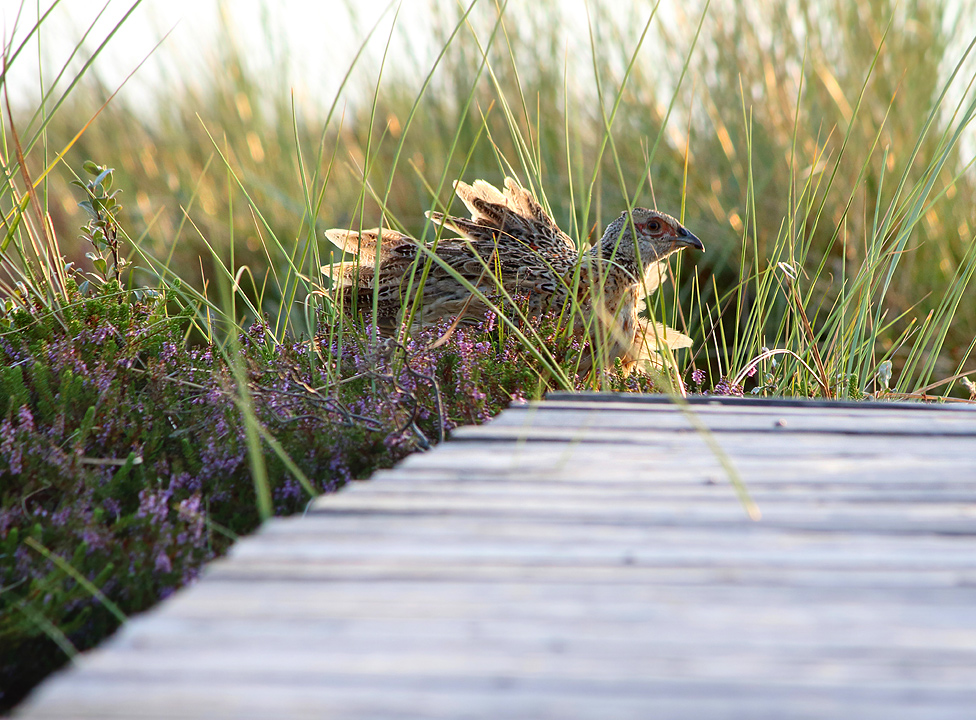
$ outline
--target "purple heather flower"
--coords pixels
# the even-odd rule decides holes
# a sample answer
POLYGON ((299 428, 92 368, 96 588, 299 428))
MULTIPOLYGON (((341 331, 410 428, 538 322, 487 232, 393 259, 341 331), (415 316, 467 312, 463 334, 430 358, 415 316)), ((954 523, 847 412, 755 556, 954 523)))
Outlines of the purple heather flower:
POLYGON ((731 384, 727 379, 723 377, 719 381, 715 386, 714 391, 715 395, 726 396, 743 397, 743 391, 741 386, 731 384))
POLYGON ((103 500, 102 507, 116 519, 120 517, 121 513, 121 506, 114 498, 108 497, 103 500))
POLYGON ((91 528, 86 528, 82 530, 81 537, 83 542, 87 545, 90 550, 103 548, 104 544, 101 537, 97 531, 91 528))
POLYGON ((155 559, 155 569, 160 572, 167 573, 172 572, 172 563, 169 557, 164 550, 160 550, 155 559))
POLYGON ((274 490, 274 494, 279 501, 297 500, 301 498, 303 493, 301 485, 294 478, 288 477, 283 483, 274 490))
POLYGON ((164 342, 159 357, 165 362, 170 362, 177 356, 178 349, 175 343, 169 342, 164 342))
POLYGON ((7 418, 0 422, 0 457, 6 457, 10 467, 10 472, 14 475, 18 475, 22 470, 22 448, 20 444, 16 443, 16 431, 11 423, 7 418))
MULTIPOLYGON (((192 534, 194 540, 198 542, 203 535, 205 528, 206 520, 205 515, 202 509, 202 496, 198 493, 190 497, 181 501, 178 507, 178 514, 180 519, 187 523, 188 529, 192 534)), ((185 543, 187 539, 185 534, 181 534, 180 544, 185 543)))
POLYGON ((331 479, 339 481, 346 481, 351 479, 351 474, 339 451, 330 458, 329 465, 328 463, 331 479))
POLYGON ((137 513, 138 517, 148 518, 153 521, 160 524, 165 522, 169 513, 169 501, 171 493, 169 491, 153 492, 147 488, 140 491, 139 498, 140 502, 139 509, 137 513))
POLYGON ((112 381, 115 379, 114 373, 108 372, 103 364, 96 371, 97 375, 96 386, 101 394, 107 393, 111 386, 112 381))
POLYGON ((695 369, 692 374, 692 380, 696 385, 701 386, 705 379, 705 374, 703 370, 699 369, 695 369))
POLYGON ((27 405, 22 405, 19 409, 18 414, 19 424, 21 428, 29 432, 34 432, 35 430, 34 419, 32 413, 27 405))
POLYGON ((64 527, 72 517, 74 508, 70 504, 60 510, 51 514, 50 518, 51 526, 56 527, 64 527))
POLYGON ((182 584, 187 587, 198 579, 201 571, 199 567, 192 566, 185 568, 182 579, 182 584))

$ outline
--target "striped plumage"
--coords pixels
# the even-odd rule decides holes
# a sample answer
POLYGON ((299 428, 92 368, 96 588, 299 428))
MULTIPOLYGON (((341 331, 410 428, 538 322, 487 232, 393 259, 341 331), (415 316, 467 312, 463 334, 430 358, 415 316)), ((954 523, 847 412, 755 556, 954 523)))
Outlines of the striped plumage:
MULTIPOLYGON (((355 231, 334 229, 325 233, 333 244, 358 258, 321 268, 332 279, 346 308, 356 305, 360 311, 372 311, 375 292, 377 325, 383 333, 394 334, 400 325, 409 287, 413 298, 423 279, 421 306, 414 316, 414 325, 428 325, 446 318, 479 319, 491 308, 479 295, 498 307, 504 303, 505 295, 526 297, 530 316, 564 308, 571 294, 577 308, 573 329, 603 351, 603 363, 610 364, 619 357, 627 370, 661 343, 682 348, 690 341, 679 332, 637 317, 643 297, 656 288, 664 277, 665 258, 687 246, 703 249, 702 243, 673 217, 641 207, 621 214, 606 230, 600 242, 581 254, 533 197, 512 178, 506 178, 504 193, 481 179, 471 185, 458 181, 454 188, 472 217, 466 219, 433 212, 427 214, 432 221, 458 234, 421 246, 416 240, 391 229, 355 231), (474 294, 458 275, 480 292, 474 294)), ((592 355, 581 359, 581 372, 594 365, 592 355)))

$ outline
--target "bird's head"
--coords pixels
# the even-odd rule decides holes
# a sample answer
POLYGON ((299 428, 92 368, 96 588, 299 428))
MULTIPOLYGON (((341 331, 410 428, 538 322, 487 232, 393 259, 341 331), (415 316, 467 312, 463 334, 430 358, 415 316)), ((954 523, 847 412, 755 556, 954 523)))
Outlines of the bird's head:
POLYGON ((624 212, 606 228, 598 250, 603 258, 614 261, 624 266, 638 277, 642 276, 651 263, 657 262, 686 247, 693 247, 703 251, 703 243, 672 216, 651 209, 636 207, 630 213, 624 212), (636 231, 636 244, 633 232, 636 231))

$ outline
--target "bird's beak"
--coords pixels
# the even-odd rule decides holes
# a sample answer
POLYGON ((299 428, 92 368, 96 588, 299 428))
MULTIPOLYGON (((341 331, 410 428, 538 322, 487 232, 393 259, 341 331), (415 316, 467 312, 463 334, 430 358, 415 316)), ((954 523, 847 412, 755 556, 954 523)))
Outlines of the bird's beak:
POLYGON ((700 239, 683 227, 680 227, 677 237, 675 239, 675 246, 682 247, 686 246, 695 248, 701 251, 704 251, 704 245, 700 239))

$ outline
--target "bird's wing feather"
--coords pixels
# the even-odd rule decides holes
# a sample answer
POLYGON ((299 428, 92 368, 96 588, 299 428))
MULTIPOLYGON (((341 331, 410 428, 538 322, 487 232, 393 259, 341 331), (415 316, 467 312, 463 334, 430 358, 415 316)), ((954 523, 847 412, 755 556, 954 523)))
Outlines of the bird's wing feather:
POLYGON ((567 260, 577 258, 577 250, 571 239, 560 229, 529 192, 512 178, 506 178, 504 193, 481 179, 470 185, 459 181, 455 183, 455 191, 470 213, 470 220, 430 211, 427 215, 433 222, 455 231, 472 241, 480 255, 497 250, 504 255, 509 248, 517 255, 528 249, 545 263, 565 264, 567 260))

